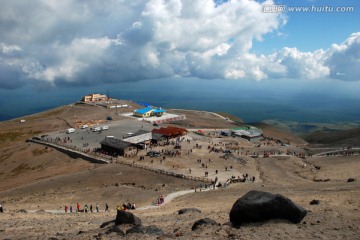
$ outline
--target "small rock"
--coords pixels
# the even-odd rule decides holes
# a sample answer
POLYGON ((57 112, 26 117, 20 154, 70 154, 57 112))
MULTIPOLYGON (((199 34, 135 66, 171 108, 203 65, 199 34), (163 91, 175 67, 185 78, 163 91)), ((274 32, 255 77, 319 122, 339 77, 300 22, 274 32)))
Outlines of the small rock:
POLYGON ((164 234, 162 230, 162 229, 159 228, 155 226, 143 226, 137 225, 131 228, 126 231, 126 234, 141 233, 141 234, 156 235, 162 235, 164 234))
POLYGON ((85 231, 80 230, 78 233, 78 235, 85 233, 87 232, 85 231))
POLYGON ((125 233, 117 226, 113 226, 109 227, 106 231, 105 234, 117 233, 118 235, 125 236, 125 233))
POLYGON ((314 199, 310 201, 310 205, 316 205, 320 204, 320 200, 316 200, 314 199))
POLYGON ((117 181, 115 184, 116 187, 119 187, 119 183, 117 181))
POLYGON ((21 209, 17 212, 22 213, 27 213, 27 210, 23 209, 21 209))
POLYGON ((347 182, 354 182, 355 180, 355 178, 349 178, 348 177, 347 182))
POLYGON ((179 210, 178 213, 179 215, 182 214, 190 212, 196 212, 201 213, 201 210, 200 210, 196 208, 183 208, 179 210))
POLYGON ((205 219, 201 219, 195 222, 192 227, 192 231, 193 231, 197 230, 200 226, 205 225, 218 225, 216 226, 220 225, 215 221, 209 218, 203 218, 205 219))
POLYGON ((100 228, 103 228, 112 223, 115 223, 115 220, 110 221, 106 222, 105 222, 100 225, 100 228))

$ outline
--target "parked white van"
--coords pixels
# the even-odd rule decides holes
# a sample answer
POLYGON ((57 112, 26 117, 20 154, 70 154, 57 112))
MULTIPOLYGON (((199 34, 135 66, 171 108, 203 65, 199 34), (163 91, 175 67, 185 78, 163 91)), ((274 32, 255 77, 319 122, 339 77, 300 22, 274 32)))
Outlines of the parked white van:
POLYGON ((99 127, 95 127, 94 129, 93 127, 93 132, 98 132, 102 129, 99 127))
POLYGON ((108 126, 104 126, 100 129, 103 130, 108 130, 110 128, 108 126))
POLYGON ((76 132, 75 131, 75 129, 74 128, 70 128, 66 130, 67 135, 68 134, 76 132))

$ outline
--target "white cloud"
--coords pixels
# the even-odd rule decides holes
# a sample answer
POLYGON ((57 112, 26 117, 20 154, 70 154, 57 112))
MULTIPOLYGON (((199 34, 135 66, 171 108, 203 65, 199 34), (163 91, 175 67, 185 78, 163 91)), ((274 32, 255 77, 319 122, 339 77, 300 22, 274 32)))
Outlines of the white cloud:
POLYGON ((283 48, 278 52, 270 57, 270 60, 279 64, 284 67, 285 71, 284 73, 284 77, 295 78, 315 79, 327 77, 330 72, 329 68, 325 65, 324 60, 325 53, 322 49, 312 52, 302 52, 295 48, 283 48))
MULTIPOLYGON (((202 0, 169 0, 129 1, 110 0, 105 2, 100 0, 88 1, 65 0, 61 1, 35 0, 30 2, 24 1, 3 0, 0 12, 0 67, 7 77, 0 78, 0 87, 15 87, 24 82, 39 81, 54 84, 70 83, 75 84, 94 84, 104 82, 139 80, 153 78, 179 76, 190 76, 211 79, 215 78, 248 79, 261 80, 271 78, 298 78, 315 79, 329 77, 344 80, 359 80, 359 45, 360 33, 351 35, 344 43, 332 46, 327 50, 319 50, 312 52, 302 52, 298 49, 285 47, 279 51, 269 55, 254 55, 251 51, 254 39, 262 41, 265 34, 272 32, 279 32, 279 27, 286 23, 286 17, 278 14, 261 14, 261 3, 252 0, 222 1, 202 0), (17 84, 8 84, 9 80, 17 84)), ((271 4, 272 0, 265 3, 271 4)))
POLYGON ((14 45, 7 45, 3 43, 0 43, 0 50, 3 54, 8 55, 9 55, 15 52, 20 52, 21 50, 22 49, 18 46, 14 45))
POLYGON ((330 75, 332 78, 351 81, 359 81, 360 79, 360 32, 354 33, 345 41, 341 45, 333 44, 328 52, 328 56, 326 62, 331 70, 331 74, 330 75))

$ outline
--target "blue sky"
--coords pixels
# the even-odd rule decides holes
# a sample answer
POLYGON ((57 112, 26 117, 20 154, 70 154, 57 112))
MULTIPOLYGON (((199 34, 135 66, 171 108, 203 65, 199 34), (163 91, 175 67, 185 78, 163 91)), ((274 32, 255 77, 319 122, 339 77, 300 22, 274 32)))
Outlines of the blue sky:
POLYGON ((163 79, 170 84, 187 79, 187 81, 207 80, 220 85, 227 81, 238 87, 245 83, 252 82, 253 88, 249 88, 249 94, 265 91, 272 85, 285 89, 292 89, 295 95, 298 88, 307 91, 315 86, 332 86, 337 99, 341 96, 348 97, 347 92, 360 85, 360 2, 353 0, 311 0, 265 1, 243 0, 222 1, 216 5, 213 0, 135 0, 131 1, 109 0, 80 1, 76 0, 55 1, 39 0, 28 1, 14 0, 3 0, 0 4, 0 89, 3 94, 20 94, 21 89, 27 89, 35 96, 43 90, 88 87, 102 88, 108 84, 116 84, 147 81, 155 79, 163 79), (306 7, 309 6, 349 6, 355 9, 351 12, 291 12, 289 7, 306 7), (270 13, 262 13, 263 5, 285 5, 286 12, 270 13), (291 87, 297 85, 297 90, 291 87))
POLYGON ((277 1, 275 0, 275 4, 284 5, 287 7, 302 6, 308 7, 315 6, 321 7, 324 6, 334 7, 339 6, 347 6, 354 7, 354 11, 350 12, 291 12, 287 11, 285 15, 287 20, 285 24, 276 31, 269 34, 265 35, 263 41, 255 41, 254 44, 253 51, 257 53, 265 53, 270 54, 286 46, 289 47, 295 47, 303 51, 314 51, 321 48, 324 49, 330 48, 333 43, 340 44, 353 33, 358 32, 360 28, 360 2, 356 0, 348 0, 344 1, 334 0, 324 0, 320 1, 316 0, 300 0, 302 1, 287 0, 277 1))

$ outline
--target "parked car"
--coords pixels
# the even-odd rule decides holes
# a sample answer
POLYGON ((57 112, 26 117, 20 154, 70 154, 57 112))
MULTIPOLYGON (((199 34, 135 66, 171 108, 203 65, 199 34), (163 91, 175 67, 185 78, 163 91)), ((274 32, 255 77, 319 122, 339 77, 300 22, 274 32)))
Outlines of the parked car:
POLYGON ((66 130, 67 135, 68 134, 76 132, 75 131, 75 129, 74 128, 70 128, 66 130))
POLYGON ((105 126, 101 127, 101 130, 108 130, 110 128, 108 126, 105 126))
POLYGON ((88 128, 88 125, 84 124, 86 125, 82 125, 81 128, 81 129, 85 129, 88 128))
POLYGON ((93 132, 97 132, 101 131, 101 128, 99 127, 95 127, 94 129, 93 127, 93 132))

